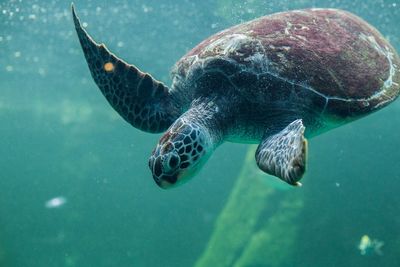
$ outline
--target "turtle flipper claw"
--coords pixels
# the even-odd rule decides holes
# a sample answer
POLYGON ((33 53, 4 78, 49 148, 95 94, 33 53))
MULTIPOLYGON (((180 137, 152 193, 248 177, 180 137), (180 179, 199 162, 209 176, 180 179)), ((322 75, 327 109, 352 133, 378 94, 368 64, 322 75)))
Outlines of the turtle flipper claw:
POLYGON ((257 149, 256 154, 256 161, 260 169, 267 173, 278 177, 289 184, 296 186, 302 186, 299 182, 305 171, 307 154, 307 141, 304 137, 304 133, 305 127, 304 127, 301 119, 294 121, 277 134, 265 137, 257 149))

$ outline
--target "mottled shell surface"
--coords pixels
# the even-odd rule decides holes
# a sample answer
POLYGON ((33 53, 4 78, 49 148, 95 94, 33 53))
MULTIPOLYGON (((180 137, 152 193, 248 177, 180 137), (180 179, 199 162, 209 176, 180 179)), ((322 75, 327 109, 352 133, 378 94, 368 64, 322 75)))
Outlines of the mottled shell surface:
MULTIPOLYGON (((271 94, 271 102, 279 95, 270 92, 282 90, 279 84, 285 83, 285 90, 295 92, 297 97, 290 100, 290 92, 283 96, 290 101, 306 101, 321 114, 333 116, 340 119, 358 117, 384 106, 396 98, 399 94, 400 74, 400 60, 395 50, 376 29, 360 18, 345 11, 333 9, 310 9, 278 13, 238 25, 218 33, 203 41, 178 61, 173 72, 174 85, 190 81, 190 83, 212 71, 219 73, 235 87, 245 91, 243 96, 258 102, 261 94, 271 94)), ((209 81, 211 88, 218 81, 209 81)))

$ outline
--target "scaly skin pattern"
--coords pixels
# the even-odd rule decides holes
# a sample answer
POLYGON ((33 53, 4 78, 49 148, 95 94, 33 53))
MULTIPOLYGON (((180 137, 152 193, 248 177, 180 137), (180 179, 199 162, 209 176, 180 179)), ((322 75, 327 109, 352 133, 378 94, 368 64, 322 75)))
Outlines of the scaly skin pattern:
POLYGON ((206 138, 203 136, 199 126, 195 123, 187 122, 183 119, 179 118, 164 136, 160 139, 156 148, 153 152, 149 160, 149 167, 151 168, 155 182, 162 187, 167 187, 167 183, 175 185, 180 175, 180 173, 196 162, 197 162, 200 157, 203 157, 206 152, 204 148, 204 144, 208 143, 206 138))
POLYGON ((285 99, 280 105, 281 109, 290 108, 295 104, 290 101, 300 101, 296 108, 305 109, 320 114, 321 120, 332 119, 339 123, 363 116, 388 104, 398 96, 400 88, 400 60, 395 50, 377 30, 357 16, 341 10, 331 9, 310 9, 278 13, 263 17, 228 29, 214 35, 203 41, 186 55, 176 64, 174 72, 174 85, 178 88, 194 87, 203 90, 197 81, 201 75, 213 76, 219 75, 218 80, 224 79, 241 95, 248 98, 248 102, 263 101, 267 104, 285 99))

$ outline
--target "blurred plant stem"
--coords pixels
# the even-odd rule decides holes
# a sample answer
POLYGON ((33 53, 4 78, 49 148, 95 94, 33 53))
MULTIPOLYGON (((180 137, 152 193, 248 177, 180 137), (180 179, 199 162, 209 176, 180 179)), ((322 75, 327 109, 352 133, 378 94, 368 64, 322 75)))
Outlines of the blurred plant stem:
POLYGON ((251 147, 248 152, 242 169, 224 208, 216 222, 214 231, 204 252, 195 265, 197 267, 216 266, 223 267, 233 266, 237 267, 252 266, 283 266, 290 263, 291 255, 296 246, 296 236, 298 231, 297 218, 303 207, 303 191, 293 189, 270 177, 258 170, 254 159, 255 147, 251 147))

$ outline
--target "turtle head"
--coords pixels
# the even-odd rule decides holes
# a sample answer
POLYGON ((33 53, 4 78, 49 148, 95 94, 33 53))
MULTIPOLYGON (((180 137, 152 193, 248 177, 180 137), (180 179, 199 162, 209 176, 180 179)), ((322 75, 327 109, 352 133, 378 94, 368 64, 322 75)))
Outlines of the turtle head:
POLYGON ((161 188, 169 188, 182 183, 188 180, 195 175, 195 174, 206 161, 214 148, 210 135, 205 127, 192 123, 186 122, 182 119, 178 119, 160 139, 149 160, 149 166, 152 172, 155 181, 161 188))

